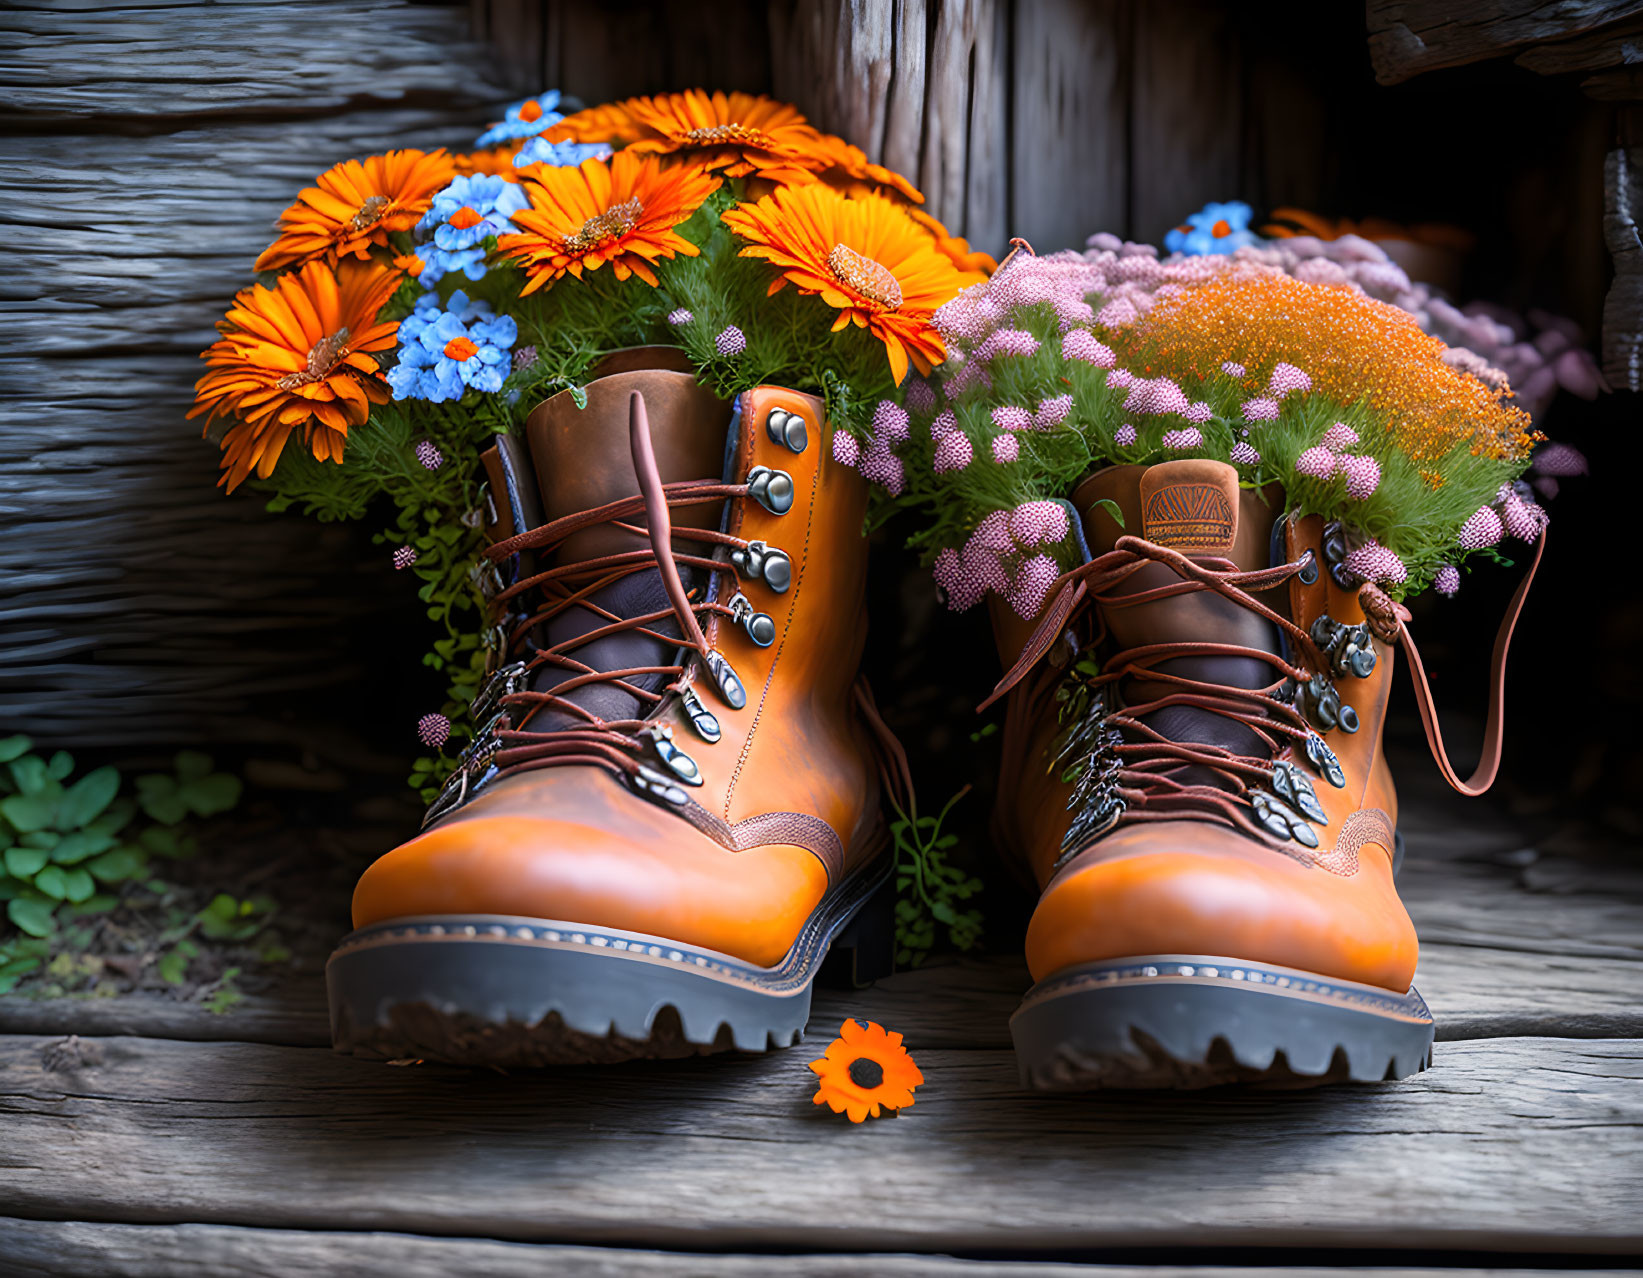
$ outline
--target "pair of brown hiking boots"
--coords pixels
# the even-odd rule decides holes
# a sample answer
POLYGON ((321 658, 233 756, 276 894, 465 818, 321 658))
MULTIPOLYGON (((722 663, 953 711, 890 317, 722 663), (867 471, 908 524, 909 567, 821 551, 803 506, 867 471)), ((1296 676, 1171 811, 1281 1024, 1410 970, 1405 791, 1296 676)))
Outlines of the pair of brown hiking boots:
MULTIPOLYGON (((831 428, 816 398, 767 386, 724 404, 660 350, 617 356, 586 389, 586 408, 557 395, 487 455, 491 672, 473 707, 476 736, 417 837, 372 864, 354 894, 354 926, 327 968, 336 1045, 357 1055, 511 1066, 762 1050, 796 1043, 809 1016, 812 984, 830 947, 855 949, 858 979, 887 973, 892 950, 890 850, 881 792, 907 786, 907 764, 857 673, 865 639, 865 481, 832 457, 831 428)), ((1380 742, 1403 610, 1344 571, 1339 530, 1282 514, 1281 494, 1241 491, 1230 465, 1188 461, 1098 471, 1073 496, 1084 564, 1062 576, 1035 622, 994 609, 1006 719, 995 838, 1041 890, 1026 942, 1033 985, 1011 1023, 1025 1081, 1041 1088, 1395 1079, 1429 1063, 1433 1020, 1413 987, 1417 936, 1394 888, 1398 807, 1380 742)))

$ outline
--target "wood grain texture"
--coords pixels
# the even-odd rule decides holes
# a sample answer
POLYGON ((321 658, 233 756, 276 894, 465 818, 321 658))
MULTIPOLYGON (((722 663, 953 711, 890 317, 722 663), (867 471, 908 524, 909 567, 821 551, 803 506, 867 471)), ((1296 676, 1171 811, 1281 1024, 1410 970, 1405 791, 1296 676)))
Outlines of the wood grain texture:
POLYGON ((1597 31, 1571 39, 1536 45, 1526 49, 1514 59, 1518 64, 1543 75, 1553 75, 1633 65, 1643 61, 1643 17, 1633 17, 1616 22, 1597 31))
MULTIPOLYGON (((1324 1278, 1340 1270, 1306 1265, 1280 1268, 1173 1265, 1091 1265, 1028 1260, 977 1260, 938 1255, 840 1253, 831 1255, 701 1254, 608 1247, 573 1247, 380 1232, 341 1234, 200 1224, 156 1226, 12 1219, 0 1219, 0 1255, 6 1256, 7 1272, 22 1278, 56 1278, 68 1274, 95 1274, 102 1278, 283 1278, 296 1274, 346 1273, 354 1278, 381 1275, 398 1278, 541 1278, 545 1275, 608 1278, 765 1278, 774 1272, 793 1278, 1157 1278, 1324 1278)), ((1360 1278, 1444 1278, 1455 1270, 1353 1267, 1360 1278)), ((1524 1278, 1553 1271, 1491 1268, 1497 1278, 1524 1278)), ((1625 1270, 1582 1269, 1591 1278, 1618 1278, 1625 1270)))
MULTIPOLYGON (((1614 275, 1604 301, 1602 331, 1602 370, 1612 386, 1635 391, 1643 388, 1643 229, 1643 146, 1622 143, 1607 153, 1604 166, 1604 239, 1613 263, 1614 275)), ((1626 107, 1628 117, 1635 114, 1639 108, 1626 107)))
POLYGON ((1366 15, 1370 51, 1379 83, 1396 84, 1422 72, 1464 64, 1507 54, 1524 45, 1569 38, 1643 11, 1637 0, 1366 0, 1366 15))
POLYGON ((508 1077, 423 1067, 392 1069, 309 1049, 120 1038, 84 1041, 74 1054, 28 1037, 0 1039, 0 1213, 135 1222, 259 1223, 280 1228, 413 1230, 531 1241, 682 1247, 904 1250, 1270 1245, 1385 1247, 1394 1220, 1397 1246, 1605 1252, 1643 1247, 1643 1042, 1494 1039, 1442 1047, 1434 1070, 1402 1084, 1309 1092, 1055 1097, 1022 1094, 1012 1053, 924 1051, 918 1060, 926 1079, 915 1106, 896 1119, 854 1128, 812 1104, 808 1051, 508 1077), (1093 1178, 1124 1193, 1067 1193, 1093 1178))
MULTIPOLYGON (((545 1275, 605 1278, 763 1278, 775 1272, 794 1278, 1156 1278, 1323 1278, 1341 1271, 1307 1265, 1280 1268, 1171 1265, 1091 1265, 1028 1260, 977 1260, 938 1255, 840 1253, 831 1255, 701 1254, 608 1247, 573 1247, 380 1232, 342 1234, 199 1224, 156 1226, 79 1222, 18 1220, 0 1218, 0 1254, 6 1257, 7 1272, 22 1278, 58 1278, 66 1274, 94 1274, 104 1278, 284 1278, 294 1274, 345 1273, 355 1278, 385 1274, 397 1278, 541 1278, 545 1275)), ((1443 1278, 1456 1270, 1353 1267, 1360 1278, 1443 1278)), ((1492 1268, 1497 1278, 1523 1278, 1552 1271, 1492 1268)), ((1618 1278, 1625 1270, 1582 1269, 1591 1278, 1618 1278)))
MULTIPOLYGON (((265 514, 255 496, 224 497, 216 487, 216 454, 184 416, 213 326, 268 239, 274 218, 316 174, 344 157, 402 146, 465 145, 502 104, 460 10, 368 0, 329 5, 238 3, 217 7, 86 4, 13 6, 0 16, 0 46, 7 64, 0 102, 12 115, 0 149, 0 185, 15 195, 0 212, 9 247, 0 301, 9 324, 0 364, 0 723, 58 745, 313 740, 312 719, 336 713, 315 700, 297 717, 274 697, 358 680, 370 655, 358 641, 364 622, 404 593, 362 534, 265 514)), ((401 655, 413 670, 416 644, 401 655)))
POLYGON ((1131 173, 1129 238, 1160 245, 1166 232, 1217 192, 1236 192, 1242 166, 1242 70, 1237 35, 1226 9, 1212 0, 1175 0, 1162 4, 1136 5, 1131 122, 1131 173))
POLYGON ((1012 65, 1010 188, 1016 195, 1010 217, 1011 233, 1029 240, 1040 253, 1066 248, 1082 250, 1087 237, 1095 231, 1123 225, 1128 217, 1126 181, 1129 163, 1131 14, 1128 4, 1092 5, 1079 0, 1044 0, 1015 8, 1012 65))
POLYGON ((120 0, 75 4, 36 3, 8 4, 0 16, 0 106, 22 127, 45 124, 93 131, 99 124, 126 134, 174 128, 182 117, 209 116, 212 124, 247 115, 319 116, 373 104, 436 104, 449 108, 493 102, 497 94, 484 77, 471 74, 483 55, 466 38, 465 25, 449 7, 407 5, 398 0, 331 0, 319 5, 282 0, 239 2, 217 7, 215 19, 203 22, 197 5, 133 6, 120 0), (466 62, 470 74, 451 74, 466 62))

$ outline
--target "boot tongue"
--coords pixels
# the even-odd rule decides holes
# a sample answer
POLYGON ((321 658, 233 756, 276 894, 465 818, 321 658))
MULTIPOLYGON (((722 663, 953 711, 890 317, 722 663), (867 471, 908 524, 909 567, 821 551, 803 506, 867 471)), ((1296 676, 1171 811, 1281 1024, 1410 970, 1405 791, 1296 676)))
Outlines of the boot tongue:
MULTIPOLYGON (((579 407, 568 390, 545 402, 531 414, 526 431, 546 523, 640 494, 629 437, 629 396, 636 389, 644 395, 655 457, 663 484, 718 479, 722 474, 731 406, 697 384, 689 373, 646 368, 599 378, 586 387, 586 407, 579 407)), ((600 671, 672 664, 677 647, 628 630, 571 649, 569 657, 600 671)), ((669 610, 670 606, 659 571, 650 567, 591 593, 587 602, 620 619, 669 610)), ((537 569, 573 564, 650 547, 649 539, 603 523, 572 533, 537 569)), ((605 720, 644 718, 650 705, 611 684, 590 684, 565 694, 567 699, 605 720)), ((542 646, 557 645, 613 623, 594 607, 577 606, 564 610, 536 635, 542 646)), ((717 528, 722 520, 722 501, 671 508, 673 528, 717 528)), ((543 710, 525 725, 530 731, 550 731, 582 723, 565 712, 543 710)), ((565 667, 545 665, 532 683, 533 690, 549 689, 574 673, 565 667)), ((704 586, 706 575, 681 563, 680 572, 687 592, 704 586)), ((667 682, 664 675, 629 676, 634 685, 656 692, 667 682)), ((670 615, 646 628, 677 637, 681 631, 670 615)), ((592 568, 584 579, 574 576, 564 584, 572 590, 604 573, 592 568)), ((642 528, 649 522, 641 512, 621 520, 642 528)), ((694 553, 708 554, 708 547, 693 547, 694 553)))
MULTIPOLYGON (((1213 460, 1186 460, 1108 469, 1085 479, 1075 494, 1075 503, 1083 512, 1087 539, 1095 556, 1108 552, 1126 531, 1194 559, 1229 559, 1244 571, 1268 565, 1274 510, 1256 492, 1240 489, 1235 468, 1213 460), (1114 502, 1124 515, 1121 526, 1102 502, 1114 502)), ((1273 652, 1280 652, 1276 628, 1253 612, 1211 591, 1193 591, 1150 603, 1104 610, 1114 651, 1174 642, 1213 642, 1273 652)), ((1258 736, 1243 725, 1213 712, 1190 706, 1168 706, 1144 716, 1149 726, 1172 740, 1215 744, 1242 754, 1265 757, 1268 752, 1258 736)), ((1275 679, 1273 668, 1259 659, 1230 656, 1190 656, 1160 662, 1156 670, 1201 682, 1243 688, 1265 687, 1275 679)), ((1165 564, 1148 563, 1110 593, 1118 597, 1177 583, 1181 578, 1165 564)), ((1129 705, 1150 701, 1178 690, 1164 682, 1135 677, 1122 681, 1121 694, 1129 705)), ((1216 783, 1216 774, 1190 767, 1191 780, 1216 783)))

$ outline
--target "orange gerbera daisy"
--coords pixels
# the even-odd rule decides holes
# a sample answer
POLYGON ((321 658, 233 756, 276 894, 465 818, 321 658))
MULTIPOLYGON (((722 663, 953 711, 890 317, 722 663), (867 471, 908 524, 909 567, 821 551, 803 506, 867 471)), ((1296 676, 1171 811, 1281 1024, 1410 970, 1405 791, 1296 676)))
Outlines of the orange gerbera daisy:
POLYGON ((988 253, 972 250, 966 238, 952 236, 943 223, 921 209, 909 208, 905 212, 911 219, 931 233, 936 242, 937 248, 948 257, 960 271, 985 277, 994 273, 998 268, 997 261, 988 253))
POLYGON ((874 190, 889 189, 913 204, 923 204, 925 196, 905 177, 892 169, 871 162, 864 151, 843 139, 834 135, 820 134, 813 152, 820 162, 820 175, 823 181, 853 192, 863 189, 874 190))
POLYGON ((795 107, 764 96, 692 90, 680 93, 632 99, 619 105, 642 131, 629 145, 634 151, 683 157, 731 178, 752 175, 780 182, 814 181, 822 136, 795 107))
POLYGON ((576 167, 536 166, 525 171, 523 184, 532 206, 511 217, 522 233, 502 236, 498 241, 500 253, 522 264, 529 278, 521 294, 528 294, 567 273, 577 276, 610 262, 618 281, 635 274, 654 287, 658 282, 652 263, 679 254, 696 257, 700 250, 675 230, 717 189, 720 181, 699 167, 680 165, 664 168, 659 159, 629 150, 618 151, 609 162, 591 159, 576 167))
POLYGON ((726 225, 748 242, 741 255, 766 259, 780 271, 768 290, 772 295, 790 283, 839 309, 834 332, 851 323, 866 328, 884 344, 895 380, 903 380, 910 361, 924 374, 946 357, 944 343, 929 322, 933 311, 982 275, 962 273, 937 247, 933 237, 909 218, 903 208, 885 197, 871 193, 853 199, 821 182, 782 187, 763 199, 728 210, 722 216, 726 225))
POLYGON ((280 236, 255 262, 256 271, 278 270, 322 257, 332 261, 349 256, 365 258, 372 246, 386 245, 389 232, 410 230, 431 205, 432 196, 450 182, 455 173, 455 161, 446 151, 399 150, 361 160, 347 160, 318 177, 316 186, 305 189, 279 219, 280 236))
POLYGON ((513 181, 517 173, 513 160, 528 139, 518 138, 489 149, 457 154, 452 157, 455 175, 499 175, 513 181))
POLYGON ((627 109, 634 99, 627 102, 605 104, 585 109, 565 117, 540 135, 551 145, 567 141, 582 143, 608 143, 615 147, 624 146, 645 135, 645 131, 627 109))
POLYGON ((341 462, 348 428, 364 424, 372 404, 385 403, 391 396, 370 353, 393 346, 399 324, 376 318, 403 278, 398 270, 349 260, 334 267, 317 260, 279 278, 272 289, 257 284, 240 292, 219 328, 223 336, 201 355, 212 369, 198 381, 189 419, 206 413, 206 429, 217 416, 238 418, 222 438, 224 482, 230 492, 254 472, 263 479, 271 475, 291 432, 299 427, 316 458, 341 462))
POLYGON ((820 1078, 813 1102, 827 1105, 836 1113, 845 1113, 854 1124, 880 1115, 881 1109, 893 1112, 914 1104, 913 1091, 924 1082, 923 1075, 902 1045, 903 1035, 886 1031, 876 1023, 862 1024, 852 1019, 844 1021, 838 1038, 828 1045, 822 1057, 808 1065, 820 1078))

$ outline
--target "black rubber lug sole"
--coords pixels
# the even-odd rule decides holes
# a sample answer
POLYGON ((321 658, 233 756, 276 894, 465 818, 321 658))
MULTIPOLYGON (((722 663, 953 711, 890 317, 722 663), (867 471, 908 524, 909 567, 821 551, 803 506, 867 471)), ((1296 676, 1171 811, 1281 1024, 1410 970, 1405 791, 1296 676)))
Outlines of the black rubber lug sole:
POLYGON ((1213 956, 1169 955, 1135 957, 1071 968, 1030 989, 1010 1023, 1024 1085, 1043 1091, 1072 1091, 1105 1088, 1197 1088, 1235 1083, 1304 1088, 1334 1082, 1377 1082, 1405 1077, 1429 1067, 1435 1027, 1429 1010, 1416 990, 1401 995, 1376 987, 1324 978, 1307 972, 1213 956))
POLYGON ((504 1068, 678 1057, 733 1050, 759 1052, 797 1044, 809 1017, 813 984, 835 938, 861 950, 886 944, 873 928, 842 935, 888 880, 888 863, 882 862, 837 888, 812 917, 781 964, 763 969, 724 954, 642 934, 559 921, 509 916, 427 916, 393 920, 357 931, 343 940, 326 967, 334 1047, 341 1052, 377 1060, 422 1060, 504 1068))

